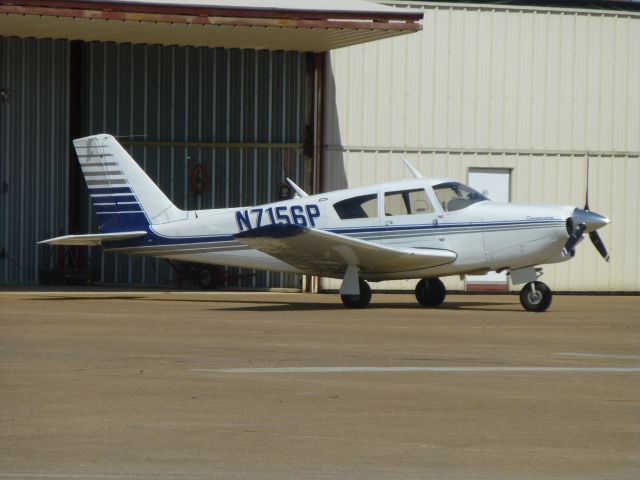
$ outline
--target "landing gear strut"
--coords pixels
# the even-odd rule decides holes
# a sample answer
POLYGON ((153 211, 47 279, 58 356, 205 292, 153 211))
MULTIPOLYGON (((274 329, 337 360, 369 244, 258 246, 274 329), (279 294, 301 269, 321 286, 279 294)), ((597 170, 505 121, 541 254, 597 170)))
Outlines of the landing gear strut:
POLYGON ((436 307, 442 304, 446 296, 446 289, 442 281, 438 278, 423 278, 418 283, 415 289, 415 296, 420 304, 426 307, 436 307))
POLYGON ((526 310, 534 312, 542 312, 548 309, 551 304, 552 298, 552 291, 545 283, 537 281, 526 283, 520 293, 520 300, 522 305, 526 310))
POLYGON ((372 295, 371 289, 366 281, 362 280, 359 280, 360 295, 341 295, 341 299, 344 305, 349 308, 362 308, 366 307, 369 303, 371 299, 372 295))

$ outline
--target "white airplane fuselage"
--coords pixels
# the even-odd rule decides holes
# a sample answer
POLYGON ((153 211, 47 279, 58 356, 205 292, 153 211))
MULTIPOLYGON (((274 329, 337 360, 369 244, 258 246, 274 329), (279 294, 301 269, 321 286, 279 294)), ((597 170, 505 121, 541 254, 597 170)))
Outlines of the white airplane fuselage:
POLYGON ((448 212, 443 209, 431 187, 451 179, 411 179, 309 196, 257 206, 184 212, 184 220, 150 225, 151 235, 139 246, 118 247, 105 245, 106 251, 147 255, 176 260, 286 272, 341 277, 330 272, 303 271, 267 254, 243 245, 231 235, 271 224, 293 224, 320 229, 394 248, 440 249, 455 251, 458 257, 451 263, 426 269, 379 273, 363 272, 361 277, 370 281, 452 275, 514 269, 569 260, 570 256, 561 252, 568 238, 566 220, 574 210, 574 206, 502 204, 488 201, 474 203, 462 209, 448 212), (386 215, 382 206, 385 193, 401 189, 425 189, 435 211, 408 215, 386 215), (332 206, 340 200, 368 194, 378 194, 379 213, 371 218, 341 219, 332 206))

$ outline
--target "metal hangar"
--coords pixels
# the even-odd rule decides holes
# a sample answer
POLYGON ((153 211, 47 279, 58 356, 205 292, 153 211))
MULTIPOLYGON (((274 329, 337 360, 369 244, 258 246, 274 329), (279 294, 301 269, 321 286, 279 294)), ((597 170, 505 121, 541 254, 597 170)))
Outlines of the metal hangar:
MULTIPOLYGON (((95 231, 96 221, 69 140, 98 132, 114 133, 178 207, 187 208, 218 208, 263 203, 287 194, 282 183, 287 176, 311 191, 320 189, 323 169, 323 113, 326 51, 414 32, 421 29, 422 13, 356 0, 341 1, 245 0, 192 1, 136 0, 119 1, 23 0, 0 4, 0 181, 2 188, 0 207, 0 284, 33 284, 57 277, 114 284, 156 285, 176 281, 182 274, 163 261, 103 254, 97 249, 36 247, 36 241, 62 233, 95 231)), ((300 287, 300 278, 290 275, 233 271, 224 273, 242 287, 300 287)))

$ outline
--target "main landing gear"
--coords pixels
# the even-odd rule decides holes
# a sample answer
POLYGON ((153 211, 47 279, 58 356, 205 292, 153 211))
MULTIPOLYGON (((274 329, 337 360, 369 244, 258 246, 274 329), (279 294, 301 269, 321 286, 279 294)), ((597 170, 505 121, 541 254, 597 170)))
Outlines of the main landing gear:
POLYGON ((551 304, 552 300, 552 291, 545 283, 537 281, 526 283, 520 293, 520 300, 522 305, 526 310, 534 312, 542 312, 547 310, 551 304))
POLYGON ((342 294, 341 299, 344 305, 349 308, 363 308, 367 306, 370 302, 372 296, 372 292, 370 287, 366 281, 359 279, 359 287, 360 291, 359 295, 342 294))
POLYGON ((442 304, 446 296, 446 289, 442 281, 438 278, 423 278, 418 283, 415 289, 415 294, 416 298, 421 305, 427 307, 436 307, 442 304))
MULTIPOLYGON (((438 278, 423 278, 418 283, 415 290, 416 298, 420 304, 426 307, 436 307, 442 304, 446 296, 446 290, 442 281, 438 278)), ((360 292, 358 295, 348 294, 342 294, 341 299, 344 305, 349 308, 364 308, 369 304, 372 296, 372 292, 370 287, 366 281, 359 279, 359 286, 360 292)))

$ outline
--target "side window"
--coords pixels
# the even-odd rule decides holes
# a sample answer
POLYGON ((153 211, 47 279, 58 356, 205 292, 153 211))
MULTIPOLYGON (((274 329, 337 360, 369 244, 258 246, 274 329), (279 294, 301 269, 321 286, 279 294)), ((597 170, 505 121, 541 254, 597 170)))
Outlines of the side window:
POLYGON ((488 200, 487 198, 478 192, 467 186, 456 182, 446 182, 433 187, 436 195, 444 210, 447 211, 454 211, 463 209, 477 202, 488 200))
POLYGON ((404 192, 385 192, 384 206, 385 216, 405 215, 409 214, 409 210, 408 206, 405 201, 404 192))
POLYGON ((427 197, 426 192, 422 189, 409 190, 390 192, 385 193, 385 216, 391 216, 430 213, 434 211, 433 207, 427 197))
POLYGON ((378 216, 377 198, 377 194, 369 194, 340 201, 334 204, 334 208, 341 219, 373 218, 378 216))

